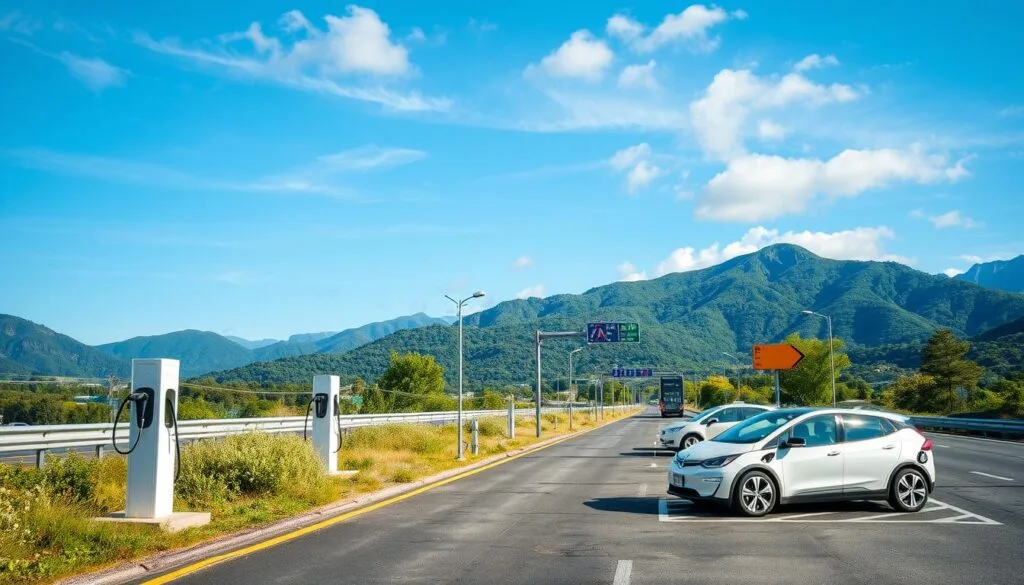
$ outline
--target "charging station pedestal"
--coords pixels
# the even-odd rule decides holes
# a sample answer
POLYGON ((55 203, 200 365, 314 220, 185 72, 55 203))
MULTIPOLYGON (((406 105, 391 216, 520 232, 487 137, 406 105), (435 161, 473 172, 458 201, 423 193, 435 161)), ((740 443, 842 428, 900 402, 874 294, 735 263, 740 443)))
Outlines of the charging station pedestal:
POLYGON ((135 446, 127 456, 127 490, 125 510, 97 520, 151 524, 172 532, 210 523, 210 513, 173 513, 177 436, 172 435, 176 429, 175 417, 178 407, 179 373, 180 361, 172 359, 136 359, 132 360, 131 394, 146 397, 144 402, 134 401, 130 403, 128 444, 135 446))
POLYGON ((337 455, 340 439, 337 423, 337 414, 336 409, 340 407, 340 378, 336 375, 314 375, 312 394, 314 399, 312 429, 312 438, 314 446, 328 474, 339 474, 337 462, 337 455), (318 406, 318 400, 324 400, 324 406, 318 406))

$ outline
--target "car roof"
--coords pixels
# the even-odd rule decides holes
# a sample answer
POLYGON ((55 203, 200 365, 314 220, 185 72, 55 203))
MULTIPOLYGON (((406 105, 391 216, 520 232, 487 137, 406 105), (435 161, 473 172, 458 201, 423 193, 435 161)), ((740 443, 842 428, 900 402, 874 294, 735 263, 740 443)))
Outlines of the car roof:
POLYGON ((894 420, 904 421, 908 416, 884 410, 860 409, 855 409, 840 407, 791 407, 774 411, 775 413, 786 414, 795 414, 794 418, 809 414, 839 414, 850 415, 873 416, 894 420))

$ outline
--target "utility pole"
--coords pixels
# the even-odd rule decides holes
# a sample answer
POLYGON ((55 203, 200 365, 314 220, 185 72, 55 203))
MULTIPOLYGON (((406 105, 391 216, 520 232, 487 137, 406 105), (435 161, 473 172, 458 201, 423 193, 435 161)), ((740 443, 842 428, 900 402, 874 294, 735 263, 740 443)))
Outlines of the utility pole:
POLYGON ((118 380, 117 376, 110 374, 108 377, 108 408, 111 424, 115 423, 114 418, 116 415, 113 406, 114 401, 113 396, 118 380))

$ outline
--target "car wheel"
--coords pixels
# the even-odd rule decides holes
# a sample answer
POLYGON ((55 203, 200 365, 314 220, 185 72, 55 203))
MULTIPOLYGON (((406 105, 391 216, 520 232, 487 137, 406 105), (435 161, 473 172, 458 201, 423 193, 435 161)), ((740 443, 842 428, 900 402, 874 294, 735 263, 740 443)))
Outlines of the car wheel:
POLYGON ((738 487, 735 491, 733 505, 734 510, 743 516, 754 517, 761 517, 771 512, 775 507, 777 500, 777 491, 774 483, 768 475, 760 471, 750 471, 742 476, 739 481, 738 487))
POLYGON ((682 441, 681 444, 682 449, 686 449, 700 442, 702 440, 699 436, 691 434, 686 436, 682 441))
POLYGON ((927 481, 921 472, 914 468, 906 468, 899 471, 893 478, 888 501, 891 507, 900 512, 908 513, 920 511, 927 504, 928 496, 927 481))

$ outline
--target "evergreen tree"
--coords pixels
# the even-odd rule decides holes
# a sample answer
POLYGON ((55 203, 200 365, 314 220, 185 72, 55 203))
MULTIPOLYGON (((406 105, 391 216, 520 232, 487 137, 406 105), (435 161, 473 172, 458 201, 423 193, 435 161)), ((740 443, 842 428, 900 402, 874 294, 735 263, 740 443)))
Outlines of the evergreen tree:
POLYGON ((965 358, 970 348, 969 342, 961 342, 946 328, 935 333, 921 351, 921 373, 933 378, 936 391, 935 401, 946 414, 956 411, 963 404, 964 400, 971 400, 979 380, 984 373, 984 369, 974 362, 965 358), (961 389, 965 395, 961 396, 961 389))

